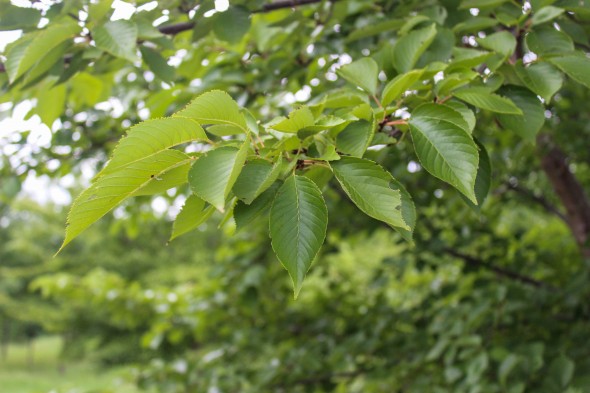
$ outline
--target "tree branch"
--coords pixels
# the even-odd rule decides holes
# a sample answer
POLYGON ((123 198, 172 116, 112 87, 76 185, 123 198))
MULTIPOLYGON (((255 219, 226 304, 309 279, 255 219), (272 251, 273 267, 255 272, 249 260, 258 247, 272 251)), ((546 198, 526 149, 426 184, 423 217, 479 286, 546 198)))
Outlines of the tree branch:
MULTIPOLYGON (((252 13, 264 13, 286 8, 293 8, 299 6, 319 3, 325 0, 283 0, 263 5, 261 9, 252 11, 252 13)), ((189 22, 184 22, 176 24, 162 26, 158 27, 159 32, 166 35, 175 35, 185 31, 188 31, 194 28, 196 22, 193 21, 189 22)), ((0 73, 7 72, 4 64, 0 62, 0 73)), ((327 0, 331 2, 335 2, 339 0, 327 0)))
POLYGON ((508 189, 512 190, 524 196, 542 206, 546 211, 555 215, 565 222, 567 223, 568 221, 565 215, 554 205, 542 196, 538 196, 529 190, 522 187, 517 184, 506 182, 508 189))
POLYGON ((451 248, 444 248, 443 250, 448 254, 462 260, 469 265, 479 268, 481 268, 492 271, 500 276, 505 277, 536 288, 540 288, 552 291, 556 291, 556 288, 546 283, 501 267, 496 266, 490 263, 469 255, 462 253, 451 248))
POLYGON ((195 22, 183 22, 178 24, 168 25, 158 27, 158 29, 162 34, 171 35, 175 35, 182 32, 189 30, 190 30, 195 26, 195 22))
POLYGON ((541 161, 541 166, 552 185, 555 192, 566 210, 566 221, 584 257, 590 258, 590 203, 585 193, 584 189, 570 169, 568 163, 568 158, 564 152, 552 141, 550 136, 546 134, 540 134, 537 139, 542 154, 541 161))
MULTIPOLYGON (((280 0, 282 1, 277 1, 263 5, 261 9, 253 11, 253 13, 261 13, 273 11, 286 8, 292 8, 303 5, 314 4, 321 2, 325 0, 280 0)), ((338 0, 327 0, 331 2, 335 2, 338 0)))

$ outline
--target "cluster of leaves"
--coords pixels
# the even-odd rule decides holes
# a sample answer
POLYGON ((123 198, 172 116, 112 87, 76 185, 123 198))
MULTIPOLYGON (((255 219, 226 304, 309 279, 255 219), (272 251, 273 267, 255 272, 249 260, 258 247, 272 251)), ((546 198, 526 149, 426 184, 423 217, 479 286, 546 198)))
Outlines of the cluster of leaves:
MULTIPOLYGON (((62 309, 62 329, 77 339, 91 337, 101 345, 91 352, 108 364, 133 361, 140 365, 136 374, 137 382, 144 389, 169 393, 213 389, 235 391, 318 391, 385 392, 402 388, 410 392, 432 391, 451 392, 488 391, 492 392, 555 391, 580 392, 588 386, 587 349, 576 345, 587 338, 587 270, 554 264, 544 273, 552 284, 563 286, 562 291, 527 286, 478 271, 464 272, 458 263, 420 239, 421 251, 412 254, 406 243, 398 243, 395 234, 386 229, 352 234, 342 225, 342 237, 333 235, 327 241, 331 251, 324 256, 324 262, 310 273, 305 288, 296 302, 290 299, 287 282, 271 251, 261 245, 267 241, 263 225, 222 242, 213 261, 198 255, 190 245, 217 230, 210 225, 201 236, 185 237, 170 245, 168 253, 187 258, 173 258, 163 267, 152 255, 157 246, 147 232, 158 223, 145 224, 131 245, 142 252, 144 263, 156 267, 133 278, 125 271, 116 271, 117 267, 129 265, 128 256, 106 248, 103 258, 119 257, 119 262, 106 270, 84 266, 84 272, 64 271, 39 278, 32 284, 62 309), (182 280, 165 282, 170 269, 183 272, 182 280)), ((531 212, 525 207, 508 212, 511 224, 508 244, 493 246, 495 252, 522 246, 523 241, 515 236, 524 211, 530 220, 540 220, 552 233, 539 232, 528 225, 527 238, 543 245, 529 250, 537 262, 552 260, 551 251, 559 245, 561 255, 578 262, 573 240, 558 244, 568 230, 557 219, 531 212)), ((329 211, 352 211, 347 203, 328 204, 329 211)), ((455 232, 455 228, 430 235, 445 238, 455 232)), ((503 226, 500 214, 489 227, 503 226)), ((427 217, 435 222, 442 218, 440 214, 427 217)), ((485 237, 480 232, 465 241, 485 237)), ((86 236, 76 244, 86 245, 86 236)))
MULTIPOLYGON (((75 202, 70 213, 64 246, 99 218, 131 196, 157 194, 188 182, 192 192, 174 227, 172 239, 201 225, 216 209, 224 214, 223 222, 234 221, 237 228, 247 227, 253 219, 270 209, 270 234, 275 252, 291 276, 296 294, 326 235, 328 216, 321 190, 334 175, 341 188, 362 212, 395 228, 410 242, 417 217, 410 193, 380 165, 364 157, 367 149, 393 146, 409 132, 419 162, 428 172, 457 189, 474 208, 482 203, 490 187, 491 166, 485 147, 472 136, 477 121, 474 109, 493 112, 502 127, 532 141, 546 120, 543 102, 548 105, 563 83, 563 73, 578 82, 590 87, 589 61, 582 51, 576 51, 573 38, 564 31, 575 27, 570 18, 579 8, 565 3, 561 7, 536 3, 521 9, 507 2, 490 3, 464 2, 457 9, 478 8, 479 16, 449 26, 448 11, 441 6, 432 11, 359 30, 349 36, 351 40, 395 30, 396 44, 383 46, 373 57, 362 58, 339 68, 337 74, 357 88, 329 91, 290 112, 288 117, 277 117, 261 125, 249 111, 241 108, 225 93, 215 90, 201 95, 171 117, 148 120, 130 129, 91 186, 75 202), (470 45, 456 46, 457 38, 470 45), (380 74, 387 82, 380 86, 380 74)), ((7 72, 10 83, 36 76, 44 53, 36 47, 66 43, 81 30, 77 23, 55 24, 44 30, 25 35, 7 50, 7 72)), ((100 24, 94 18, 93 49, 133 62, 137 26, 128 21, 112 21, 100 24)), ((215 33, 224 41, 237 42, 250 27, 237 22, 237 29, 244 27, 240 35, 215 33)), ((234 18, 247 12, 238 6, 218 15, 217 19, 234 18)), ((142 47, 143 58, 150 66, 155 55, 142 47)), ((163 71, 154 67, 154 74, 161 76, 163 71)))

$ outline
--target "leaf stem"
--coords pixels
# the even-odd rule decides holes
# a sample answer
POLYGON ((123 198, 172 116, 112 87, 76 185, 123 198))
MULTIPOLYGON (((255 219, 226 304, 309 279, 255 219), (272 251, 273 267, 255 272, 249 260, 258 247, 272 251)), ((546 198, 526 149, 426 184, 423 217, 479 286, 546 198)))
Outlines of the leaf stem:
POLYGON ((396 120, 395 120, 387 122, 383 125, 388 126, 405 125, 407 125, 408 124, 406 120, 400 119, 396 120))

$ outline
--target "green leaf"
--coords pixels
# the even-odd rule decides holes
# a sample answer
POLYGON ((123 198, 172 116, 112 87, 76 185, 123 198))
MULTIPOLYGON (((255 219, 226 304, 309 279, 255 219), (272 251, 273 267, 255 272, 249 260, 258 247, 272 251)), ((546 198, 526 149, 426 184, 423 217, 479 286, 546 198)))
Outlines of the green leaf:
POLYGON ((543 98, 547 103, 550 102, 554 94, 561 89, 563 82, 563 74, 556 68, 549 63, 545 62, 536 62, 525 67, 520 62, 515 65, 515 70, 518 77, 525 85, 529 89, 543 98))
POLYGON ((413 233, 416 223, 416 211, 414 203, 410 194, 400 182, 393 178, 389 185, 390 188, 395 191, 399 191, 401 199, 401 212, 403 220, 408 228, 406 228, 399 226, 393 228, 398 231, 406 241, 410 242, 412 241, 413 233))
POLYGON ((41 14, 39 10, 32 8, 27 8, 19 7, 7 4, 0 4, 0 31, 18 30, 31 27, 36 27, 41 19, 41 14))
POLYGON ((174 187, 177 187, 186 184, 188 179, 188 173, 192 163, 188 160, 187 162, 174 168, 159 176, 155 177, 153 181, 146 185, 132 195, 133 197, 138 196, 161 194, 174 187))
POLYGON ((320 190, 313 181, 303 176, 292 175, 288 178, 278 191, 271 208, 270 217, 270 232, 272 247, 279 260, 287 270, 293 282, 295 299, 297 298, 307 271, 318 253, 325 238, 328 219, 328 212, 320 190))
POLYGON ((90 29, 97 23, 102 23, 103 19, 107 18, 112 11, 112 6, 113 0, 102 0, 94 3, 90 3, 88 6, 88 12, 87 25, 90 29))
POLYGON ((396 229, 403 229, 409 231, 413 228, 404 219, 402 208, 402 200, 399 185, 391 186, 395 181, 391 174, 374 162, 369 160, 343 156, 341 160, 332 162, 330 164, 336 177, 342 188, 356 206, 368 216, 384 222, 396 229))
POLYGON ((507 381, 508 377, 520 361, 520 359, 517 355, 510 353, 502 362, 498 370, 498 378, 502 386, 505 386, 507 381))
POLYGON ((279 118, 279 122, 275 124, 274 122, 269 126, 278 131, 289 133, 296 133, 300 130, 314 125, 315 121, 314 117, 308 106, 303 106, 297 109, 296 109, 290 113, 288 118, 283 117, 279 118))
POLYGON ((403 93, 409 89, 413 84, 420 80, 424 70, 413 70, 406 73, 397 76, 386 85, 382 93, 382 97, 381 102, 383 106, 387 106, 387 105, 401 97, 403 93))
POLYGON ((207 220, 212 215, 215 210, 213 206, 206 206, 206 202, 195 195, 190 195, 185 202, 181 210, 174 221, 172 233, 170 239, 170 241, 197 228, 207 220))
POLYGON ((569 55, 565 56, 555 57, 548 59, 548 60, 569 76, 569 77, 585 86, 590 88, 590 60, 584 55, 569 55))
POLYGON ((7 54, 6 69, 11 83, 26 72, 44 57, 46 56, 47 52, 52 50, 58 46, 63 42, 72 38, 82 30, 75 22, 59 23, 60 24, 51 25, 45 29, 35 33, 29 37, 23 36, 15 45, 11 47, 7 54))
POLYGON ((228 146, 215 149, 206 153, 195 161, 189 172, 189 177, 188 181, 192 191, 198 196, 217 208, 219 211, 223 212, 226 200, 243 167, 248 152, 249 144, 249 140, 246 140, 240 149, 228 146))
POLYGON ((453 124, 461 129, 470 136, 472 129, 461 113, 450 106, 442 104, 424 104, 414 111, 413 115, 416 115, 423 119, 431 119, 437 121, 442 119, 453 124))
POLYGON ((63 114, 66 98, 66 88, 64 84, 49 88, 43 89, 39 92, 37 104, 35 110, 44 124, 51 128, 54 121, 63 114))
POLYGON ((496 19, 488 17, 472 17, 462 22, 455 25, 452 29, 454 33, 458 34, 462 33, 479 32, 495 26, 499 23, 496 19))
POLYGON ((533 26, 545 23, 552 20, 560 15, 565 12, 565 10, 554 6, 548 5, 535 12, 531 20, 533 26))
POLYGON ((489 89, 482 87, 470 87, 453 92, 454 96, 476 107, 499 113, 522 115, 522 111, 510 100, 504 97, 491 93, 489 89))
POLYGON ((527 89, 515 86, 510 86, 502 88, 502 93, 516 104, 522 111, 524 115, 516 115, 498 114, 498 119, 503 128, 509 129, 530 142, 535 142, 537 134, 545 122, 544 107, 536 95, 532 93, 527 89))
POLYGON ((565 388, 570 382, 574 374, 575 367, 575 363, 570 359, 567 356, 561 355, 554 360, 549 367, 549 376, 557 383, 560 388, 565 388))
POLYGON ((482 8, 491 8, 496 7, 503 4, 509 0, 463 0, 460 5, 459 9, 482 8))
POLYGON ((491 177, 492 173, 491 168, 491 162, 486 149, 479 141, 475 140, 476 143, 479 150, 479 161, 476 179, 474 188, 477 205, 467 198, 462 194, 460 194, 469 206, 477 212, 479 211, 489 192, 491 185, 491 177))
POLYGON ((475 115, 472 110, 468 108, 465 104, 455 100, 448 101, 443 105, 450 107, 461 114, 468 127, 468 133, 472 134, 476 124, 476 119, 475 115))
POLYGON ((539 28, 536 28, 525 36, 525 43, 529 50, 539 55, 562 53, 570 52, 574 50, 574 45, 572 40, 568 35, 549 26, 543 26, 539 28))
POLYGON ((316 158, 319 160, 329 161, 338 160, 342 157, 336 152, 336 148, 334 144, 328 143, 330 144, 325 145, 322 147, 320 156, 316 158))
POLYGON ((99 178, 88 188, 79 195, 74 202, 68 215, 65 239, 58 252, 88 227, 126 199, 167 172, 190 161, 190 157, 178 150, 165 150, 142 160, 135 162, 116 172, 99 178))
POLYGON ((516 48, 516 40, 514 36, 510 33, 506 31, 502 31, 500 32, 494 33, 483 38, 479 38, 476 40, 480 46, 493 51, 504 56, 504 57, 508 57, 512 55, 516 48))
POLYGON ((465 68, 471 69, 470 68, 478 66, 483 63, 493 55, 493 53, 474 49, 462 48, 453 48, 453 61, 449 65, 446 71, 447 73, 456 70, 461 70, 465 68))
MULTIPOLYGON (((69 40, 66 40, 61 43, 50 51, 45 53, 45 55, 39 59, 31 69, 26 73, 22 79, 24 86, 28 86, 31 84, 35 84, 43 77, 55 67, 58 62, 62 62, 67 51, 71 49, 73 42, 69 40)), ((60 71, 64 68, 59 63, 60 71)))
POLYGON ((337 70, 337 74, 352 84, 361 88, 371 95, 375 95, 377 90, 379 68, 376 62, 372 58, 366 57, 341 67, 337 70))
POLYGON ((174 67, 170 66, 167 62, 159 53, 152 49, 142 45, 140 49, 143 59, 150 69, 154 74, 165 82, 171 82, 174 78, 175 71, 174 67))
POLYGON ((366 150, 374 134, 373 123, 365 120, 359 120, 348 125, 338 134, 336 142, 337 149, 342 152, 357 157, 362 157, 366 150))
POLYGON ((233 187, 233 191, 236 196, 246 204, 250 204, 271 185, 273 184, 279 175, 282 165, 282 161, 280 158, 274 165, 270 162, 260 158, 257 158, 247 161, 233 187))
POLYGON ((570 52, 574 50, 574 44, 571 38, 566 34, 553 28, 554 27, 543 26, 532 31, 526 35, 525 40, 526 45, 529 50, 541 56, 544 55, 559 53, 570 52))
POLYGON ((198 123, 191 119, 179 117, 164 118, 148 120, 131 127, 127 133, 126 137, 122 138, 114 150, 111 159, 99 174, 98 177, 112 173, 140 160, 158 153, 171 147, 184 143, 200 140, 207 140, 206 134, 198 123))
POLYGON ((245 228, 258 217, 267 211, 271 206, 277 192, 281 185, 281 182, 275 182, 249 205, 239 200, 234 208, 234 218, 236 223, 237 231, 245 228))
POLYGON ((409 122, 411 133, 417 155, 423 167, 434 176, 450 184, 462 193, 476 205, 477 201, 474 191, 475 182, 479 160, 476 146, 468 132, 447 119, 448 110, 442 109, 435 110, 436 104, 425 104, 415 109, 409 122), (438 118, 434 115, 438 110, 438 118))
POLYGON ((217 90, 212 90, 199 96, 192 101, 183 109, 175 114, 174 116, 188 117, 197 120, 201 125, 210 124, 226 124, 235 126, 242 130, 245 134, 249 133, 246 121, 239 108, 236 102, 225 92, 217 90))
POLYGON ((399 29, 404 23, 404 21, 399 19, 389 19, 382 22, 377 23, 368 25, 354 30, 346 37, 345 41, 350 42, 364 38, 371 37, 390 30, 399 29))
POLYGON ((413 31, 401 38, 397 42, 393 50, 393 65, 399 73, 404 73, 410 71, 424 52, 430 45, 436 36, 436 25, 433 24, 428 27, 413 31))
POLYGON ((213 25, 213 31, 218 38, 229 43, 238 43, 242 38, 250 29, 250 14, 247 9, 237 6, 233 6, 227 10, 216 15, 216 19, 213 25))
POLYGON ((132 62, 137 60, 136 49, 136 43, 138 36, 138 32, 136 24, 127 20, 117 20, 115 21, 110 21, 92 30, 92 36, 95 42, 97 48, 109 53, 114 56, 122 58, 132 62))

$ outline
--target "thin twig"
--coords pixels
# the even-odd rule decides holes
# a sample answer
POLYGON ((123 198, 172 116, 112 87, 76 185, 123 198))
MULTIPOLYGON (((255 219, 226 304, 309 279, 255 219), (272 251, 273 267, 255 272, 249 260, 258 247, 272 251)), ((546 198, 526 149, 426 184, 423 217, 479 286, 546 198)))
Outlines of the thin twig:
POLYGON ((469 265, 489 270, 501 276, 538 288, 540 288, 552 291, 556 291, 558 289, 547 283, 521 274, 492 264, 477 258, 473 256, 462 253, 451 248, 444 248, 444 251, 448 254, 462 260, 469 265))

